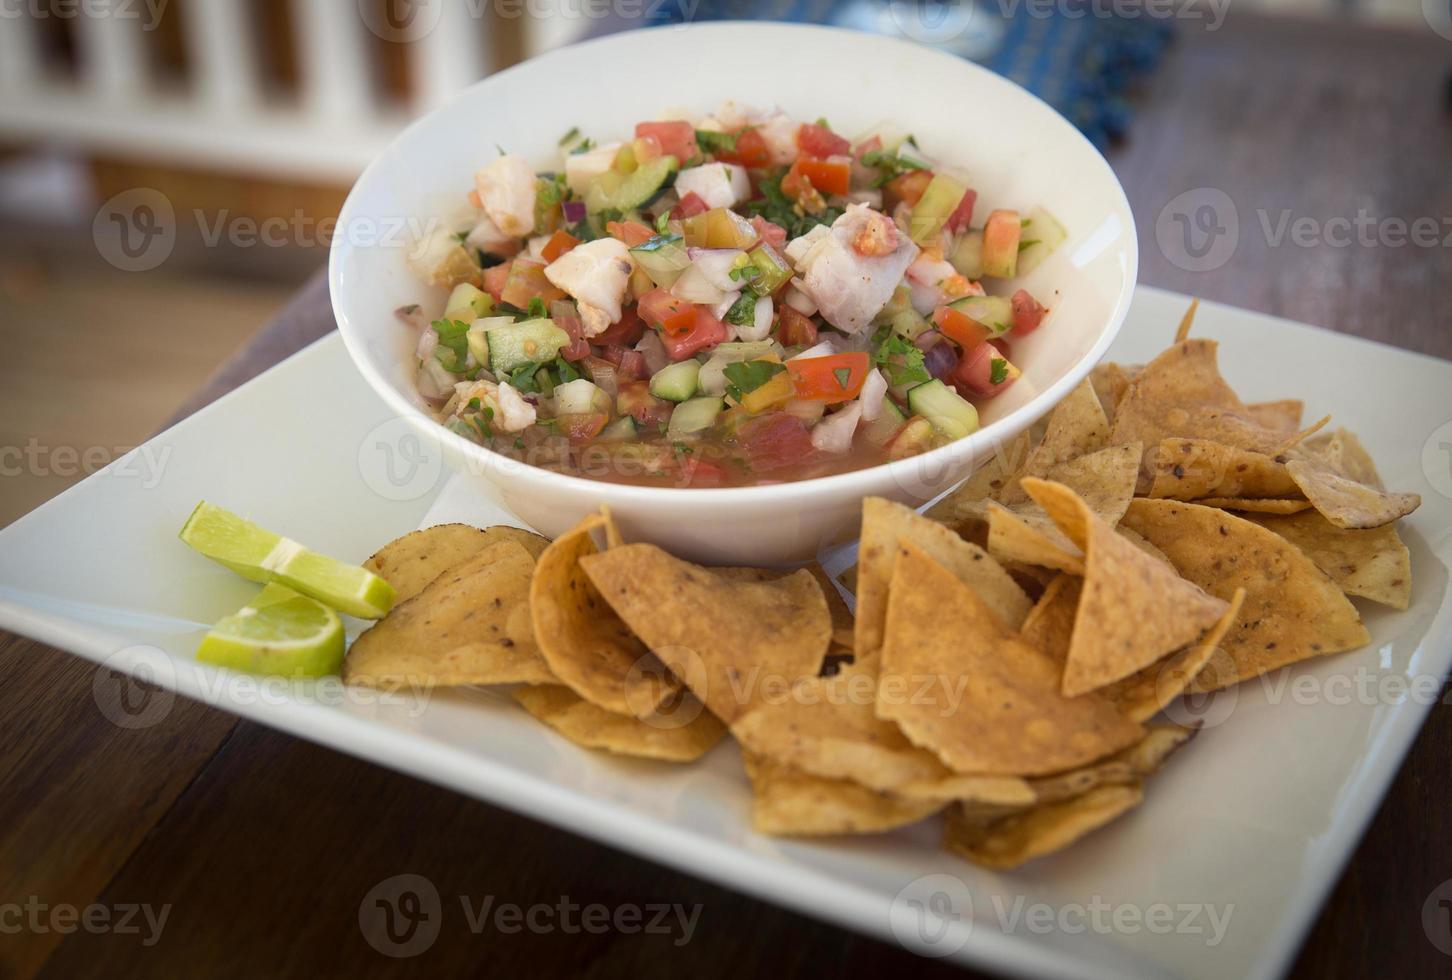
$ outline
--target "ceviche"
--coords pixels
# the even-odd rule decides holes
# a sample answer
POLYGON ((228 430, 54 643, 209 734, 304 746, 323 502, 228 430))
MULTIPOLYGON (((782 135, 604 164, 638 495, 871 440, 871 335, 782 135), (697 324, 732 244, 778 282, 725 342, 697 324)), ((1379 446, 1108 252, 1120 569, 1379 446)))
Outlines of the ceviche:
POLYGON ((440 316, 414 305, 398 312, 417 331, 418 389, 448 428, 499 453, 560 472, 624 482, 703 487, 806 479, 917 454, 973 432, 979 426, 976 404, 1001 394, 1019 377, 1007 339, 1038 329, 1049 310, 1012 280, 1034 269, 1066 236, 1044 209, 984 208, 969 180, 931 158, 912 136, 882 127, 849 141, 823 119, 805 122, 727 102, 707 118, 640 122, 629 139, 601 143, 575 129, 561 139, 558 165, 543 171, 503 149, 476 172, 465 219, 427 235, 409 258, 423 282, 452 289, 440 316))

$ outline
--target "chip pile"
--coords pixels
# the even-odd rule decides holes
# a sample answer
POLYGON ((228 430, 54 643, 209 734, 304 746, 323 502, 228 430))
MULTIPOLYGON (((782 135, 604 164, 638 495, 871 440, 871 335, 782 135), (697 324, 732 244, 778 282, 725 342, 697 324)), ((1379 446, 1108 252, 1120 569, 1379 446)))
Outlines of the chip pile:
POLYGON ((763 834, 806 836, 883 832, 944 814, 944 847, 977 864, 1006 869, 1067 846, 1142 802, 1145 782, 1195 731, 1152 719, 1185 692, 1214 690, 1304 659, 1360 647, 1370 638, 1349 595, 1405 609, 1410 597, 1410 559, 1394 524, 1420 504, 1416 495, 1387 492, 1364 448, 1348 430, 1302 429, 1299 401, 1244 404, 1219 374, 1214 341, 1188 338, 1193 306, 1171 348, 1145 366, 1103 364, 1048 417, 923 515, 885 499, 865 499, 857 567, 849 574, 856 616, 819 566, 792 571, 694 566, 648 544, 625 542, 606 512, 591 516, 553 542, 514 528, 434 527, 394 541, 366 563, 399 592, 396 609, 358 639, 343 666, 346 681, 380 687, 509 684, 522 708, 579 746, 676 763, 699 759, 730 732, 740 747, 753 791, 751 822, 763 834))

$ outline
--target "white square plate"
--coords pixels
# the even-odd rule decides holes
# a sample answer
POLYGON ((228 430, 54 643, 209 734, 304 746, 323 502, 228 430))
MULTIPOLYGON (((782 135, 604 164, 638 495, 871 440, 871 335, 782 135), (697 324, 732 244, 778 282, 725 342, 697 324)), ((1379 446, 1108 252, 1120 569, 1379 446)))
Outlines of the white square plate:
MULTIPOLYGON (((1242 686, 1205 707, 1207 729, 1150 782, 1142 808, 1068 851, 1007 875, 975 868, 939 851, 933 822, 883 837, 805 843, 758 837, 748 830, 748 791, 735 748, 726 743, 695 767, 669 767, 586 752, 566 743, 494 692, 460 691, 428 698, 345 692, 337 682, 266 683, 195 664, 191 656, 204 626, 239 607, 254 587, 189 551, 174 536, 196 501, 206 498, 342 558, 359 561, 391 537, 437 521, 511 522, 469 482, 451 481, 357 377, 336 334, 324 339, 0 532, 0 625, 254 720, 515 810, 841 925, 1004 972, 1085 976, 1271 976, 1283 971, 1390 782, 1452 659, 1452 604, 1445 602, 1452 549, 1451 364, 1252 313, 1206 305, 1195 333, 1220 339, 1226 376, 1248 400, 1303 397, 1309 419, 1331 411, 1370 447, 1389 487, 1421 492, 1424 506, 1402 525, 1416 573, 1413 604, 1404 614, 1360 603, 1374 641, 1364 650, 1314 661, 1242 686)), ((1172 294, 1142 288, 1111 358, 1142 362, 1168 344, 1186 300, 1172 294)), ((146 724, 122 702, 97 700, 122 725, 146 724)))

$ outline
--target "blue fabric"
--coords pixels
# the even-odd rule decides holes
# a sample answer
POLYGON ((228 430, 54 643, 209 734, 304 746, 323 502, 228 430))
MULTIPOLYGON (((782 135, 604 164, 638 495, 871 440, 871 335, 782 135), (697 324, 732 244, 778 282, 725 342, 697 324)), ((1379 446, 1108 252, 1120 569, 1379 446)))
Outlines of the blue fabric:
MULTIPOLYGON (((990 49, 973 60, 1010 79, 1051 104, 1100 148, 1125 134, 1133 114, 1124 94, 1132 82, 1154 70, 1174 32, 1166 20, 1143 17, 1131 19, 1095 13, 1088 0, 1062 0, 1061 11, 1045 16, 1038 9, 1032 14, 1025 3, 984 5, 973 16, 994 18, 1001 22, 1002 35, 990 49)), ((763 20, 860 26, 861 5, 839 0, 700 0, 691 20, 763 20)), ((659 4, 652 19, 655 24, 682 21, 680 5, 659 4)))

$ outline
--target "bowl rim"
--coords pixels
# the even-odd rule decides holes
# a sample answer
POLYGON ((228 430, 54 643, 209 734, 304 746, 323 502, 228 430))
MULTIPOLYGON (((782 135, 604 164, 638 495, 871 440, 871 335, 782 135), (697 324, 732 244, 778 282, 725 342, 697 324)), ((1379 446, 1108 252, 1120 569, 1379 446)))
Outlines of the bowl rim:
POLYGON ((729 503, 776 502, 804 493, 826 494, 850 489, 853 482, 864 484, 857 492, 866 493, 867 485, 884 478, 902 487, 916 484, 909 476, 911 468, 927 465, 945 473, 960 472, 943 485, 944 490, 968 475, 960 469, 973 463, 987 441, 984 437, 1017 416, 1028 420, 1020 430, 1048 413, 1099 364, 1123 326, 1138 282, 1139 250, 1134 216, 1122 184, 1099 149, 1056 109, 1024 87, 974 62, 910 40, 834 26, 737 20, 658 25, 618 32, 565 45, 479 79, 406 125, 364 169, 349 190, 337 222, 343 228, 356 218, 360 189, 375 179, 387 160, 426 124, 473 96, 475 90, 540 62, 571 58, 578 50, 627 43, 645 34, 684 29, 698 34, 729 34, 745 30, 830 38, 846 36, 887 46, 908 46, 919 57, 948 59, 992 85, 1005 86, 1038 103, 1084 147, 1109 179, 1116 209, 1127 219, 1127 264, 1123 286, 1109 315, 1107 325, 1088 352, 1057 379, 1005 417, 929 452, 839 473, 805 479, 730 487, 665 487, 612 482, 558 472, 507 457, 452 432, 400 394, 372 365, 360 338, 351 331, 339 284, 344 257, 354 248, 347 236, 336 236, 329 249, 328 284, 333 315, 354 366, 390 409, 423 432, 480 463, 479 474, 513 480, 523 475, 570 493, 593 493, 640 505, 685 499, 681 495, 719 506, 729 503))

